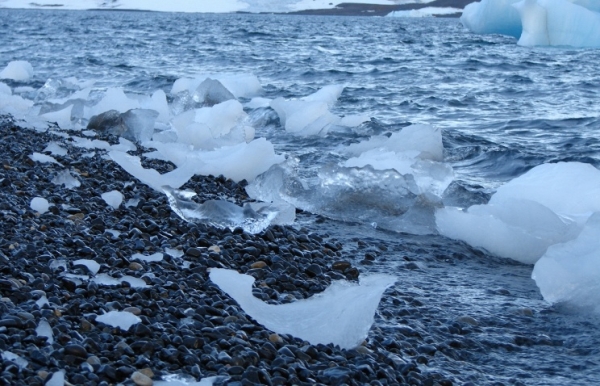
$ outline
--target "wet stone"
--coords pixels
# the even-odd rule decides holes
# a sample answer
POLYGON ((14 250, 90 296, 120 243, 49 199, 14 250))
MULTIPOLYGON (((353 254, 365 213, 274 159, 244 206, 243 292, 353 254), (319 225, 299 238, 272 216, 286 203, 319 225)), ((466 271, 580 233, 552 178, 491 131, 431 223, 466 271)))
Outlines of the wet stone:
POLYGON ((70 344, 65 346, 64 351, 65 349, 65 354, 70 355, 71 355, 82 358, 86 358, 88 354, 86 349, 82 346, 77 344, 70 344))

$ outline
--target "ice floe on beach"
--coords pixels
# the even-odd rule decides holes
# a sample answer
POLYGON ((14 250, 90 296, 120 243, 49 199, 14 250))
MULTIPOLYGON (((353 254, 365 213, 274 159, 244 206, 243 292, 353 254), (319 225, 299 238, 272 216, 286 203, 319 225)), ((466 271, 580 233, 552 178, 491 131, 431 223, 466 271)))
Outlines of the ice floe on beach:
POLYGON ((121 330, 126 331, 130 329, 133 325, 143 322, 140 318, 132 313, 125 311, 111 311, 96 317, 96 321, 116 328, 120 328, 121 330))
POLYGON ((363 342, 374 320, 374 315, 384 291, 395 283, 396 277, 380 274, 362 277, 359 284, 342 281, 335 281, 324 291, 307 299, 280 305, 268 304, 252 296, 252 286, 255 280, 252 276, 244 275, 232 270, 212 268, 210 272, 210 279, 222 290, 234 299, 247 314, 270 330, 282 334, 289 334, 314 344, 325 344, 332 343, 346 349, 355 348, 363 342))
POLYGON ((461 18, 463 25, 473 32, 481 34, 489 34, 494 33, 508 35, 519 39, 518 44, 525 46, 561 46, 584 47, 600 47, 600 2, 585 0, 484 0, 466 5, 461 18))

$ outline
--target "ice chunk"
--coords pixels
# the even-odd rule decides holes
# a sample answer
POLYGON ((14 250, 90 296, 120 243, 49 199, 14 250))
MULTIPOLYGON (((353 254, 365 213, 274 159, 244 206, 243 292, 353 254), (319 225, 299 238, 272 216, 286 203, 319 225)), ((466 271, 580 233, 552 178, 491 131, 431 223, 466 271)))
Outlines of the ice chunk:
POLYGON ((61 129, 66 130, 71 129, 72 125, 71 121, 72 117, 73 104, 59 111, 51 112, 40 115, 40 117, 49 122, 53 122, 57 124, 61 129))
POLYGON ((150 140, 154 132, 155 121, 160 114, 154 110, 142 109, 134 109, 121 113, 116 110, 109 110, 93 116, 86 127, 91 130, 102 131, 106 131, 111 134, 120 136, 132 141, 142 142, 150 140))
POLYGON ((73 189, 81 186, 81 182, 71 174, 71 172, 67 169, 57 172, 56 176, 50 181, 56 185, 64 185, 65 188, 69 189, 73 189))
POLYGON ((250 100, 251 101, 247 103, 246 102, 245 107, 251 109, 265 108, 269 107, 272 101, 271 99, 259 97, 255 97, 250 100))
POLYGON ((180 250, 176 249, 169 248, 165 248, 165 253, 175 258, 180 258, 184 256, 184 252, 180 250))
POLYGON ((277 204, 269 205, 248 203, 241 207, 230 202, 222 200, 208 200, 201 204, 196 203, 190 199, 197 194, 193 192, 175 190, 165 186, 163 190, 167 196, 171 209, 186 221, 207 223, 219 228, 227 228, 234 229, 239 227, 250 233, 258 233, 262 231, 272 224, 276 224, 283 225, 293 223, 293 217, 290 222, 289 216, 278 217, 279 213, 286 210, 287 206, 282 207, 277 204), (279 218, 282 223, 274 222, 279 218))
POLYGON ((2 82, 0 82, 0 95, 2 94, 10 96, 11 94, 12 96, 12 89, 6 84, 2 82))
POLYGON ((236 100, 230 100, 215 105, 211 107, 206 107, 186 112, 173 119, 171 123, 177 133, 179 142, 192 145, 196 148, 209 150, 226 145, 230 145, 242 142, 248 142, 253 139, 254 134, 253 131, 246 135, 247 129, 243 128, 243 121, 247 116, 243 110, 243 106, 236 100), (217 139, 228 136, 235 128, 241 126, 242 132, 229 141, 214 141, 217 139))
POLYGON ((41 320, 38 325, 35 331, 36 331, 37 336, 42 336, 47 338, 47 343, 51 345, 54 343, 53 332, 51 327, 49 323, 45 320, 41 320))
POLYGON ((41 308, 45 305, 49 304, 47 297, 44 295, 43 295, 36 301, 36 305, 40 308, 41 308))
POLYGON ((54 155, 63 156, 64 156, 68 155, 68 151, 59 144, 60 143, 54 142, 50 142, 43 151, 45 152, 49 152, 54 155))
POLYGON ((178 166, 189 168, 199 175, 222 175, 237 182, 243 180, 252 181, 259 175, 267 170, 273 165, 285 161, 285 156, 275 154, 274 145, 262 137, 247 143, 241 143, 231 146, 227 146, 211 151, 198 151, 190 149, 183 144, 154 142, 148 145, 155 148, 166 158, 178 166))
POLYGON ((520 0, 482 0, 479 2, 474 2, 467 5, 464 9, 460 20, 464 26, 474 33, 483 34, 502 34, 520 38, 522 31, 521 19, 517 10, 512 5, 520 0))
POLYGON ((576 237, 591 214, 600 211, 600 171, 588 164, 572 163, 542 164, 499 188, 487 204, 470 207, 467 212, 452 208, 439 209, 436 215, 436 223, 441 234, 453 238, 462 240, 472 245, 484 248, 500 256, 507 257, 529 264, 535 263, 546 251, 549 246, 570 240, 576 237))
POLYGON ((490 200, 491 205, 511 198, 518 199, 525 199, 537 202, 547 207, 558 215, 578 222, 582 225, 592 213, 600 210, 600 171, 591 165, 577 162, 560 162, 562 163, 543 164, 536 167, 519 177, 500 187, 490 200))
POLYGON ((50 206, 49 202, 45 199, 41 197, 36 197, 31 200, 30 205, 31 209, 39 213, 40 214, 42 214, 48 211, 50 206))
POLYGON ((16 81, 28 81, 33 77, 34 71, 32 66, 29 62, 25 61, 11 61, 0 73, 0 79, 8 79, 16 81))
POLYGON ((287 132, 292 134, 305 136, 316 135, 326 135, 330 126, 339 122, 339 118, 331 113, 326 102, 318 101, 286 100, 280 97, 271 102, 270 106, 278 115, 282 124, 287 132))
POLYGON ((200 84, 209 78, 219 81, 223 86, 237 98, 250 98, 258 95, 262 92, 262 88, 258 79, 255 75, 249 74, 206 74, 200 75, 193 79, 185 78, 181 78, 175 81, 170 93, 174 95, 187 90, 190 94, 193 94, 200 84))
POLYGON ((60 165, 60 163, 54 158, 50 156, 46 155, 36 152, 33 153, 33 154, 29 156, 33 161, 43 163, 55 163, 60 165))
POLYGON ((551 246, 535 265, 532 276, 539 288, 545 300, 551 303, 563 303, 569 306, 600 314, 600 283, 598 279, 600 275, 600 212, 596 212, 589 218, 582 231, 576 239, 564 243, 551 246))
POLYGON ((141 319, 132 313, 128 312, 118 311, 111 311, 107 313, 96 317, 96 322, 100 322, 109 325, 113 327, 118 327, 124 331, 128 331, 131 327, 136 324, 141 323, 141 319))
POLYGON ((268 304, 252 296, 253 276, 244 275, 232 270, 222 269, 210 269, 210 279, 222 290, 234 299, 247 314, 268 329, 281 334, 288 334, 307 341, 314 345, 332 343, 344 349, 350 349, 360 345, 366 337, 374 319, 374 315, 384 291, 396 282, 396 277, 380 274, 363 277, 360 281, 360 285, 344 281, 333 282, 324 292, 308 299, 280 305, 268 304))
POLYGON ((96 275, 100 268, 100 264, 93 260, 87 259, 80 259, 73 261, 72 265, 81 265, 85 266, 92 275, 96 275))
POLYGON ((6 361, 10 361, 16 364, 20 369, 24 369, 29 365, 28 361, 18 355, 13 353, 9 351, 3 351, 1 355, 2 359, 6 361))
POLYGON ((195 91, 194 98, 197 98, 199 102, 207 106, 212 106, 235 98, 235 96, 217 80, 208 78, 202 82, 195 91))
POLYGON ((44 385, 45 386, 65 386, 65 372, 64 370, 60 370, 51 374, 48 378, 48 379, 44 385))
POLYGON ((114 191, 107 192, 102 194, 101 196, 104 201, 110 206, 114 209, 118 209, 122 202, 124 197, 122 193, 116 190, 112 190, 114 191))
POLYGON ((99 285, 116 286, 121 286, 123 282, 127 282, 133 288, 144 288, 149 287, 143 279, 138 278, 127 275, 121 277, 117 279, 106 274, 99 274, 91 280, 99 285))
POLYGON ((520 15, 523 28, 523 32, 518 42, 519 45, 530 46, 550 45, 557 46, 590 47, 600 47, 600 14, 565 0, 522 0, 514 5, 520 15))
POLYGON ((184 377, 179 374, 172 375, 166 375, 162 377, 163 380, 153 382, 153 386, 212 386, 215 382, 219 382, 223 381, 227 379, 227 377, 221 376, 215 376, 211 377, 203 378, 198 382, 195 381, 195 378, 190 378, 184 377))
POLYGON ((156 190, 162 192, 162 186, 168 186, 178 188, 187 182, 195 173, 191 166, 184 165, 172 171, 162 175, 153 169, 146 169, 142 167, 140 158, 136 156, 131 156, 123 152, 115 151, 109 152, 110 158, 130 174, 142 182, 156 190))
POLYGON ((142 106, 145 109, 156 111, 159 115, 155 119, 160 122, 167 123, 170 119, 170 111, 165 92, 161 90, 156 90, 152 95, 150 99, 146 101, 143 101, 142 106))
POLYGON ((163 253, 159 252, 151 255, 145 255, 138 253, 134 254, 132 257, 133 260, 138 260, 148 262, 158 262, 162 261, 164 256, 163 253))
POLYGON ((129 110, 140 108, 140 103, 136 100, 126 96, 122 89, 116 88, 109 88, 100 102, 91 108, 87 115, 88 118, 111 110, 115 110, 120 113, 123 113, 129 110))

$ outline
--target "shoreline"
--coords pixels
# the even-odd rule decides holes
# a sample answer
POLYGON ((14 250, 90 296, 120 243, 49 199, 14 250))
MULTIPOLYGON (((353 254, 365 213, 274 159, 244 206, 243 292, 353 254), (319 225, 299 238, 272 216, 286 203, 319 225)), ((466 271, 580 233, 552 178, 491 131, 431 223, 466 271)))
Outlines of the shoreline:
MULTIPOLYGON (((385 16, 394 11, 406 11, 417 10, 430 7, 438 7, 445 8, 449 7, 462 9, 474 0, 435 0, 428 3, 416 3, 397 5, 391 5, 360 3, 342 3, 333 8, 319 9, 314 9, 286 12, 252 12, 242 11, 223 13, 224 14, 254 14, 259 15, 263 14, 286 15, 325 16, 385 16)), ((106 8, 91 8, 89 9, 73 9, 80 11, 106 11, 139 12, 163 12, 161 11, 136 9, 106 8)), ((62 5, 55 4, 36 8, 5 8, 0 6, 0 9, 39 10, 63 10, 67 11, 72 9, 62 8, 62 5)), ((434 17, 453 18, 460 17, 461 13, 453 13, 455 14, 434 15, 434 17)), ((173 12, 176 13, 196 13, 205 14, 198 12, 173 12)), ((221 13, 206 12, 206 14, 219 14, 221 13)))

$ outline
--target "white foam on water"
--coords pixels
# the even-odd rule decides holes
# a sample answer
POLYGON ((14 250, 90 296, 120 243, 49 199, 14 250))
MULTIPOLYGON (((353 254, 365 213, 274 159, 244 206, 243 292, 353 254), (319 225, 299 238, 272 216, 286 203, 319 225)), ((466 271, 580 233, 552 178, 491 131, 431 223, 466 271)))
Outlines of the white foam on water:
POLYGON ((362 277, 359 284, 342 281, 333 282, 325 291, 310 298, 286 304, 276 305, 268 304, 252 296, 252 286, 255 280, 252 276, 244 275, 232 270, 212 268, 209 275, 211 280, 222 290, 234 299, 247 314, 259 323, 276 333, 287 334, 306 340, 312 344, 330 344, 338 345, 343 349, 351 349, 361 344, 366 337, 374 319, 374 315, 384 291, 395 283, 396 277, 380 274, 362 277))

